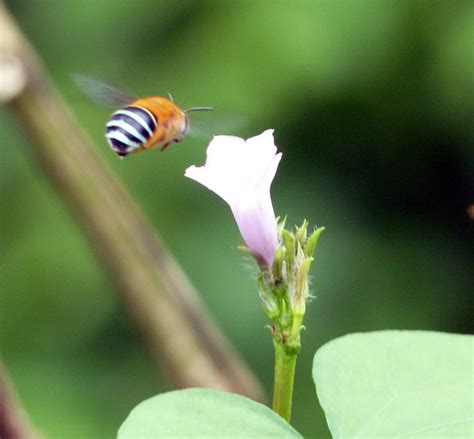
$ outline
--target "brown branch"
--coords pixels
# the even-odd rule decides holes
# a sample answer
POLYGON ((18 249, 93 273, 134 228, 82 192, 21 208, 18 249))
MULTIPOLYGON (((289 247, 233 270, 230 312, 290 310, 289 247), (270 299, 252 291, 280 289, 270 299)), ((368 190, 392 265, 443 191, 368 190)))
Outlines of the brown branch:
POLYGON ((15 391, 4 367, 0 361, 0 438, 5 439, 38 439, 42 436, 38 432, 32 425, 27 417, 26 413, 20 404, 15 391))
POLYGON ((157 364, 163 364, 176 387, 210 387, 236 392, 258 400, 263 398, 260 385, 208 316, 194 289, 178 264, 166 249, 161 240, 128 194, 94 151, 89 140, 47 77, 38 58, 4 6, 0 2, 0 97, 9 98, 9 107, 17 117, 31 141, 31 146, 44 172, 69 206, 107 270, 133 320, 140 329, 157 364), (2 81, 2 76, 10 76, 8 81, 2 81))

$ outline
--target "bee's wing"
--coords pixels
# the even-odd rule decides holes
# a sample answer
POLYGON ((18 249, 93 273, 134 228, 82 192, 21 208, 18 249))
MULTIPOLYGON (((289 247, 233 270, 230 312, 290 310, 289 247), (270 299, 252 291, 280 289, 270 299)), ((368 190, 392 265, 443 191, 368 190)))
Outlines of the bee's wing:
POLYGON ((87 95, 94 101, 99 104, 112 107, 116 107, 129 104, 138 98, 111 85, 90 76, 79 74, 73 74, 72 77, 75 82, 84 92, 87 95))

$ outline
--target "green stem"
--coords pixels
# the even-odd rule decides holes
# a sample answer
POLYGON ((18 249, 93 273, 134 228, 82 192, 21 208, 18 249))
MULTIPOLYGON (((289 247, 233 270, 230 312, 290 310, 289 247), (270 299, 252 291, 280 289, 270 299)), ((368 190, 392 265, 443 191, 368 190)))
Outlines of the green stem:
POLYGON ((297 355, 299 350, 289 349, 280 341, 274 340, 275 354, 275 368, 274 383, 273 406, 273 410, 276 412, 288 422, 290 422, 291 414, 293 387, 297 355))

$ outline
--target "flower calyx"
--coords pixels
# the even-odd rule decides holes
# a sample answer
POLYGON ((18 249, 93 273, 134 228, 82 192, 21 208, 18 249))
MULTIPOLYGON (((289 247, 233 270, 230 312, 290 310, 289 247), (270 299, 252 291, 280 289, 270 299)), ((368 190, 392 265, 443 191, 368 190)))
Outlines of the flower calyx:
POLYGON ((292 231, 285 229, 285 219, 278 223, 279 246, 275 253, 274 261, 271 270, 259 272, 258 281, 259 291, 265 313, 274 323, 271 328, 275 343, 279 343, 292 350, 299 350, 300 342, 300 333, 303 328, 302 323, 306 308, 306 301, 310 298, 309 285, 309 273, 318 241, 325 227, 317 227, 308 235, 308 223, 306 219, 301 226, 296 228, 292 231))

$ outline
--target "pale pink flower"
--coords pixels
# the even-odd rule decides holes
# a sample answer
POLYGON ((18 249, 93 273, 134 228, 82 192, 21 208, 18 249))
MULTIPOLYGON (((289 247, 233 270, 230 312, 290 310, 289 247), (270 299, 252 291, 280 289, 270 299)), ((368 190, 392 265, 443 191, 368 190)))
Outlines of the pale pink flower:
POLYGON ((277 224, 270 196, 270 187, 281 158, 274 143, 273 130, 267 130, 261 134, 246 140, 233 136, 215 136, 207 148, 207 156, 205 165, 200 167, 192 166, 186 170, 185 176, 197 181, 216 193, 228 203, 233 213, 242 236, 246 244, 261 265, 268 267, 272 266, 278 242, 277 224))

